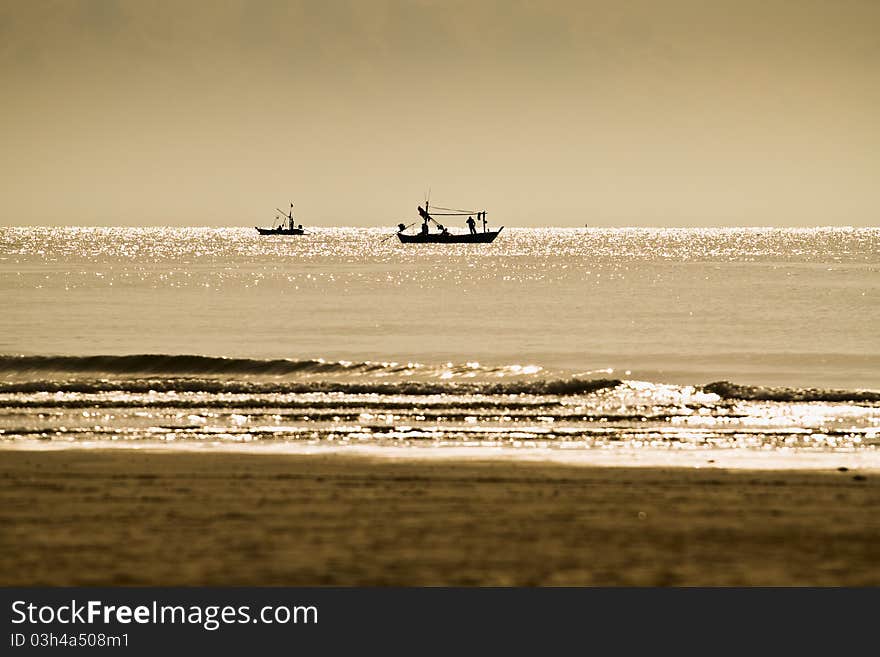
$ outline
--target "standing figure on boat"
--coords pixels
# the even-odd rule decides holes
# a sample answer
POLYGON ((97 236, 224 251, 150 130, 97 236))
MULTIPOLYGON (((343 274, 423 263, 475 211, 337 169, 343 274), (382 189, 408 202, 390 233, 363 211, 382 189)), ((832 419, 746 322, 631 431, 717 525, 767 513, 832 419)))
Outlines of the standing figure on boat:
POLYGON ((469 216, 466 222, 469 228, 470 234, 476 234, 475 223, 475 222, 472 216, 469 216))

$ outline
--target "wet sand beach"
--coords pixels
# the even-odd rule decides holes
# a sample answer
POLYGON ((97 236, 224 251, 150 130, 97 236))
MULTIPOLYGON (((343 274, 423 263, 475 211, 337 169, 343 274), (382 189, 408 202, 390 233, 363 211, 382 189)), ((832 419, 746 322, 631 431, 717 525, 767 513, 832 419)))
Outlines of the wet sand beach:
POLYGON ((880 585, 876 558, 880 535, 880 477, 875 472, 755 471, 713 469, 592 467, 516 461, 394 460, 342 455, 269 455, 215 452, 185 453, 93 449, 42 451, 4 450, 0 455, 0 579, 1 585, 820 585, 880 585))

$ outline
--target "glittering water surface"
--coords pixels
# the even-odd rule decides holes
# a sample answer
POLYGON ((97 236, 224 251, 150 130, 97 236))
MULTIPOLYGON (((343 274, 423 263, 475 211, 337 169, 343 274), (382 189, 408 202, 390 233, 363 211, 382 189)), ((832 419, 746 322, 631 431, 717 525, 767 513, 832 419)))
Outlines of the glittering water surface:
POLYGON ((2 228, 0 238, 0 431, 4 441, 153 441, 165 444, 279 442, 410 446, 483 445, 530 448, 741 449, 812 451, 875 450, 880 426, 880 396, 862 392, 880 387, 880 229, 505 229, 492 245, 401 245, 381 229, 317 229, 304 237, 260 237, 251 229, 190 228, 98 229, 2 228), (135 356, 92 360, 90 355, 135 356))

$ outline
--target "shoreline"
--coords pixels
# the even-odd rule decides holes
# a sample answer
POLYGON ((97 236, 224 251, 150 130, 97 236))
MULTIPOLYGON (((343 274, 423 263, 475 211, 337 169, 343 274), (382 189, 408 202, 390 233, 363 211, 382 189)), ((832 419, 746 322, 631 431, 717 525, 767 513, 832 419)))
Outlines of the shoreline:
POLYGON ((880 450, 870 447, 837 450, 790 447, 765 448, 761 447, 711 448, 674 442, 666 446, 635 447, 623 442, 618 446, 586 447, 575 444, 569 447, 537 445, 540 441, 523 441, 516 445, 489 442, 451 445, 409 445, 405 446, 365 444, 342 440, 336 442, 280 441, 225 442, 167 441, 136 440, 132 441, 74 441, 16 440, 0 444, 0 456, 5 452, 120 451, 165 454, 209 453, 263 456, 333 457, 397 462, 450 463, 498 462, 511 464, 528 463, 565 467, 692 469, 785 472, 831 472, 839 469, 880 474, 880 450))
POLYGON ((317 450, 312 454, 126 449, 14 449, 2 449, 0 466, 0 586, 124 585, 191 586, 205 585, 478 586, 610 585, 663 586, 873 586, 880 585, 875 549, 880 537, 880 477, 870 472, 576 465, 519 459, 387 459, 317 450))

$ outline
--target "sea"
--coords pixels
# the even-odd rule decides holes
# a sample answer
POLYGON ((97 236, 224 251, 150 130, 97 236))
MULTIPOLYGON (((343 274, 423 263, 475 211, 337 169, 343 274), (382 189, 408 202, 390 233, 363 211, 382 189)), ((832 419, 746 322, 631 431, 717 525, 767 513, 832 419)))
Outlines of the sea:
POLYGON ((389 228, 310 228, 304 236, 259 236, 253 228, 189 227, 1 227, 0 240, 0 449, 112 448, 369 454, 377 458, 518 458, 594 464, 708 467, 880 467, 880 228, 505 228, 491 245, 401 245, 389 228))

